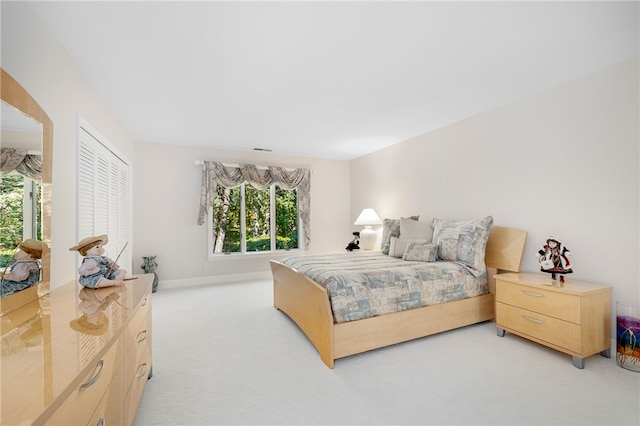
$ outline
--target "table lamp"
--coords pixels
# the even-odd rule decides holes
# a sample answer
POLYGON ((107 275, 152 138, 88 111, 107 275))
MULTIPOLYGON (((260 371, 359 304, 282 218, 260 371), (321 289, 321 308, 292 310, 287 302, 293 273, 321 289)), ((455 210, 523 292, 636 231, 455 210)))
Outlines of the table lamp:
POLYGON ((370 228, 375 225, 381 225, 382 221, 374 210, 370 208, 365 208, 358 217, 354 223, 354 225, 361 225, 365 227, 360 233, 360 245, 363 250, 373 250, 377 237, 377 232, 370 228))

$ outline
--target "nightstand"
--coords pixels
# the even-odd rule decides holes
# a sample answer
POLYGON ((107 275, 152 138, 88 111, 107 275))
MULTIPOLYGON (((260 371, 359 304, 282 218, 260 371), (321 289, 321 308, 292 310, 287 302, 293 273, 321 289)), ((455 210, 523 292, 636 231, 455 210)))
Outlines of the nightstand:
POLYGON ((578 281, 567 278, 564 283, 552 283, 551 275, 531 273, 508 273, 495 275, 496 283, 496 323, 498 336, 502 337, 507 331, 573 356, 573 366, 583 369, 585 358, 598 353, 607 358, 611 358, 610 321, 610 299, 611 287, 602 285, 578 281))

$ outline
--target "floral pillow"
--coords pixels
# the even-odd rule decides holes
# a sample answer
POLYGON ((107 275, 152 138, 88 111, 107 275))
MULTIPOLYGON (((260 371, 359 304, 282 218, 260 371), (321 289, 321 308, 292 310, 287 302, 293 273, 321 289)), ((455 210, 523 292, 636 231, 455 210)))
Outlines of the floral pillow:
POLYGON ((430 242, 414 241, 408 244, 402 257, 403 260, 411 261, 430 262, 435 262, 437 259, 437 246, 430 242))
POLYGON ((402 258, 409 244, 414 242, 418 242, 431 243, 431 240, 423 239, 418 239, 404 238, 400 237, 391 237, 390 242, 390 246, 388 255, 392 257, 402 258))
POLYGON ((471 268, 476 276, 480 276, 486 274, 486 266, 484 261, 485 255, 485 251, 490 229, 493 223, 493 218, 489 216, 483 219, 466 221, 462 220, 451 220, 433 219, 433 225, 434 231, 433 242, 437 247, 437 258, 440 260, 455 261, 460 262, 471 268))
MULTIPOLYGON (((391 219, 385 218, 383 221, 383 228, 381 246, 380 246, 382 254, 389 254, 390 243, 390 239, 392 236, 396 237, 400 237, 400 219, 391 219)), ((411 216, 405 219, 419 220, 419 216, 411 216)))

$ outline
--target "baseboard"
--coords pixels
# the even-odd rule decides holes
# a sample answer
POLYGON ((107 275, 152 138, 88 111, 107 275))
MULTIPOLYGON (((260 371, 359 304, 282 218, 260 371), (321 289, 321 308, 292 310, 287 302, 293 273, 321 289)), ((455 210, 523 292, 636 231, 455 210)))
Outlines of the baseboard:
POLYGON ((210 276, 169 280, 160 280, 158 283, 158 291, 162 291, 162 289, 180 289, 190 287, 207 286, 212 285, 234 283, 238 282, 271 279, 271 275, 270 271, 259 272, 210 276))

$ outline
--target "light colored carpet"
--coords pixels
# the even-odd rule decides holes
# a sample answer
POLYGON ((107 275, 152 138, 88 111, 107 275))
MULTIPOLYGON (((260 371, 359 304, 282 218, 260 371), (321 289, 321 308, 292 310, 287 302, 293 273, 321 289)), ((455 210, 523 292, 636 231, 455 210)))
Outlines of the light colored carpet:
POLYGON ((270 281, 160 290, 153 296, 153 378, 148 381, 136 419, 136 425, 375 425, 640 425, 640 374, 617 367, 614 352, 611 360, 597 355, 587 359, 584 371, 574 368, 570 357, 507 333, 503 338, 497 337, 494 324, 488 322, 337 360, 333 370, 327 368, 310 342, 286 315, 272 307, 272 285, 270 281))

